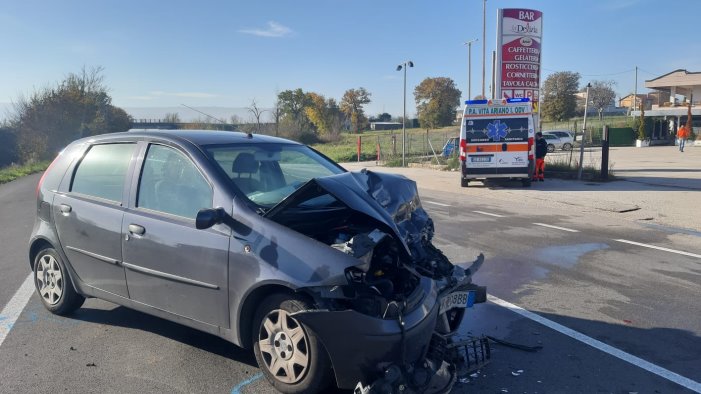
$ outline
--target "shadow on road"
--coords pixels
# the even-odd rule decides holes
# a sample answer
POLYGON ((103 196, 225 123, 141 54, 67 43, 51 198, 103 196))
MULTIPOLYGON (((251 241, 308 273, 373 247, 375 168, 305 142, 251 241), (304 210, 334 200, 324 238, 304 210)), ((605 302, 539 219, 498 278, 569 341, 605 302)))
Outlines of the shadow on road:
MULTIPOLYGON (((616 192, 639 191, 701 191, 701 178, 687 178, 673 177, 675 178, 625 175, 616 177, 613 181, 604 182, 594 181, 582 181, 548 178, 543 182, 533 182, 531 187, 524 187, 519 180, 502 180, 492 179, 481 181, 470 182, 469 188, 504 189, 514 189, 573 192, 582 191, 589 191, 604 192, 611 191, 616 192)), ((700 173, 701 171, 692 170, 700 173)))
POLYGON ((257 367, 252 351, 240 348, 221 338, 182 325, 149 315, 121 306, 117 306, 110 310, 87 308, 81 308, 67 318, 88 322, 122 327, 141 330, 165 337, 202 350, 246 364, 253 367, 257 367))

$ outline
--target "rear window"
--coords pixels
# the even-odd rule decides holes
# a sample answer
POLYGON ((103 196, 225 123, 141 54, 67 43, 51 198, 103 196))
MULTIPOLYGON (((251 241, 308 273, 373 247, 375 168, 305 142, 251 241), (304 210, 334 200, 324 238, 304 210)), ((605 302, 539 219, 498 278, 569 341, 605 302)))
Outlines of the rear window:
POLYGON ((71 186, 71 192, 87 195, 117 202, 121 202, 124 183, 131 158, 136 145, 131 143, 94 145, 87 152, 75 171, 71 186))
POLYGON ((467 143, 486 142, 524 142, 528 140, 528 117, 518 118, 512 118, 506 117, 498 119, 491 118, 485 119, 465 118, 464 128, 467 143))
POLYGON ((66 171, 73 161, 75 155, 79 153, 78 151, 82 144, 76 144, 68 147, 61 151, 52 163, 43 177, 43 180, 41 186, 43 190, 57 190, 66 171))

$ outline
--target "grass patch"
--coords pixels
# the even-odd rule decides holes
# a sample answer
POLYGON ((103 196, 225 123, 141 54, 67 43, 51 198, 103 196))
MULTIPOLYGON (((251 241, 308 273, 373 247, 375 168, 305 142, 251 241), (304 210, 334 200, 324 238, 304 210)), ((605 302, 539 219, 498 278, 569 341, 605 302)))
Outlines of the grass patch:
MULTIPOLYGON (((349 162, 358 160, 357 152, 358 148, 358 135, 361 139, 360 160, 377 160, 379 147, 380 161, 394 163, 398 157, 401 166, 402 142, 402 130, 393 130, 391 131, 367 131, 360 134, 342 133, 337 140, 329 142, 321 142, 311 146, 337 162, 349 162)), ((406 154, 407 158, 411 157, 432 156, 434 150, 439 156, 448 138, 457 137, 459 132, 459 126, 452 126, 428 131, 416 128, 407 130, 406 154)))
POLYGON ((31 174, 44 171, 50 163, 49 161, 42 161, 21 165, 14 165, 2 168, 0 168, 0 184, 6 183, 21 177, 31 174))
MULTIPOLYGON (((557 156, 555 159, 547 160, 545 169, 546 177, 548 174, 558 177, 569 179, 577 178, 579 169, 577 159, 571 159, 566 156, 557 156)), ((582 175, 583 179, 597 180, 601 180, 601 172, 600 163, 585 164, 582 169, 582 175)), ((609 169, 608 180, 614 180, 613 164, 609 164, 609 169)))

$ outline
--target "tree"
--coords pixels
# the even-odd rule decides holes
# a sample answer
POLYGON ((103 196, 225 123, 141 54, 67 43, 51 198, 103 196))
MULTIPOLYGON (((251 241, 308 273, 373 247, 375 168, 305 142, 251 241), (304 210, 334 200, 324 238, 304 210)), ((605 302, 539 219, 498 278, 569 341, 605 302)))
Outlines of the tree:
POLYGON ((570 118, 575 115, 576 105, 576 97, 575 95, 578 91, 580 77, 579 73, 567 71, 563 71, 554 73, 547 77, 543 84, 542 102, 541 109, 544 118, 558 121, 570 118))
POLYGON ((384 112, 384 113, 379 114, 376 119, 379 122, 389 122, 392 120, 392 116, 388 113, 384 112))
POLYGON ((163 119, 164 122, 167 123, 181 123, 181 120, 178 113, 166 113, 163 119))
POLYGON ((587 99, 597 110, 599 115, 599 119, 602 119, 603 111, 615 101, 616 94, 612 87, 616 85, 615 81, 610 80, 608 81, 593 81, 589 90, 589 96, 587 99))
POLYGON ((340 130, 341 118, 341 113, 338 106, 333 98, 326 99, 324 96, 313 92, 307 93, 308 99, 308 105, 305 109, 306 116, 315 127, 319 134, 328 135, 338 133, 340 130))
POLYGON ((259 133, 261 132, 261 120, 260 120, 263 113, 267 111, 262 109, 258 106, 256 101, 254 97, 249 107, 247 107, 247 109, 253 116, 256 123, 256 132, 259 133))
POLYGON ((29 98, 21 97, 15 103, 10 125, 16 134, 20 161, 30 161, 50 158, 66 145, 77 138, 104 133, 109 133, 129 130, 132 120, 124 110, 111 105, 111 98, 104 83, 103 68, 99 67, 88 69, 84 67, 80 73, 70 73, 56 87, 49 87, 36 91, 29 98))
MULTIPOLYGON (((276 100, 272 110, 272 114, 274 122, 275 128, 275 136, 279 136, 279 131, 280 121, 282 117, 282 111, 279 98, 276 98, 276 100)), ((279 91, 276 96, 277 97, 279 97, 279 91)))
POLYGON ((460 104, 461 91, 456 87, 455 83, 451 78, 443 77, 437 77, 435 78, 426 78, 415 88, 414 93, 419 121, 422 127, 429 128, 435 128, 454 124, 456 109, 460 104))
POLYGON ((350 89, 345 92, 341 100, 340 109, 350 121, 353 129, 358 133, 367 121, 364 112, 363 106, 371 102, 370 97, 371 95, 365 88, 361 87, 357 89, 350 89))
POLYGON ((296 125, 297 131, 301 131, 310 125, 305 113, 305 109, 308 105, 308 98, 301 88, 294 90, 287 90, 283 91, 278 94, 278 106, 280 110, 281 117, 291 122, 296 125))

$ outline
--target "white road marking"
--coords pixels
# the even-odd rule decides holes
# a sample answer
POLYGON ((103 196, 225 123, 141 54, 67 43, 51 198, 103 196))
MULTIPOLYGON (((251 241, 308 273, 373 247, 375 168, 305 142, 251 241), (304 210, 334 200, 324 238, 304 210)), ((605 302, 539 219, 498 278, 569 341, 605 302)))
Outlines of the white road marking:
POLYGON ((7 336, 33 293, 35 288, 33 278, 33 274, 30 274, 25 280, 13 296, 0 313, 0 347, 7 336))
POLYGON ((481 211, 474 211, 472 212, 476 213, 489 216, 497 217, 501 218, 505 217, 505 216, 497 214, 481 211))
POLYGON ((623 239, 614 239, 614 241, 625 243, 658 250, 669 252, 701 259, 701 255, 693 253, 672 249, 657 246, 636 242, 623 239))
POLYGON ((451 205, 432 201, 424 200, 423 202, 435 205, 446 207, 450 207, 451 205))
POLYGON ((639 367, 649 372, 696 392, 701 394, 701 383, 695 381, 673 372, 616 348, 555 322, 545 318, 535 313, 488 294, 488 300, 493 303, 508 309, 517 314, 541 324, 558 332, 631 364, 639 367))
POLYGON ((571 229, 563 227, 556 226, 542 223, 532 223, 535 225, 551 228, 574 233, 579 232, 579 230, 571 229))

